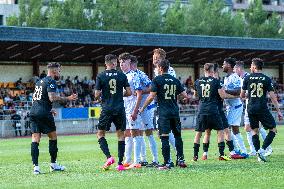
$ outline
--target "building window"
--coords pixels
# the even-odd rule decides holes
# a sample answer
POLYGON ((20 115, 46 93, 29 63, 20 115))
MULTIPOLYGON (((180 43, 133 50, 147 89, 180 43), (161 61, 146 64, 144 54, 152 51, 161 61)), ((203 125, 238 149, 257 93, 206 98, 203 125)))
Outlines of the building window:
POLYGON ((4 16, 2 15, 0 15, 0 25, 3 25, 4 21, 4 16))
POLYGON ((271 0, 262 0, 263 4, 266 5, 271 5, 271 0))
POLYGON ((245 1, 246 0, 236 0, 236 3, 243 4, 245 1))
POLYGON ((18 0, 15 0, 14 3, 17 4, 18 4, 18 0))

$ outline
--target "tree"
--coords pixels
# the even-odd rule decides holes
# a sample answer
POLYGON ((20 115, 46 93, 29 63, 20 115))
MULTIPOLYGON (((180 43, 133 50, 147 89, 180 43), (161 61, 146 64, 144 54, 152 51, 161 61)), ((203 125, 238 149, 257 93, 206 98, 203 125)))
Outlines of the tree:
POLYGON ((247 24, 248 36, 253 37, 258 37, 275 38, 279 37, 279 32, 281 27, 280 22, 280 17, 278 14, 274 13, 269 13, 264 10, 262 5, 262 1, 260 0, 255 0, 250 4, 249 8, 245 12, 245 19, 247 24))
POLYGON ((59 2, 55 0, 51 1, 49 6, 48 21, 48 27, 57 28, 61 28, 82 29, 91 29, 92 27, 90 24, 89 20, 87 17, 87 10, 85 6, 83 1, 73 0, 67 0, 63 2, 59 2))
POLYGON ((185 8, 182 7, 180 0, 177 0, 174 4, 167 9, 165 14, 164 16, 163 33, 172 33, 181 34, 185 33, 185 8))
POLYGON ((38 27, 46 27, 47 23, 46 11, 44 11, 43 6, 43 0, 20 0, 19 3, 19 5, 20 13, 18 17, 14 15, 8 18, 7 21, 7 25, 29 26, 38 27))
POLYGON ((233 29, 231 25, 233 18, 231 11, 225 5, 224 0, 213 0, 209 2, 206 0, 190 0, 191 5, 187 8, 185 17, 186 31, 187 34, 204 35, 209 35, 232 36, 235 34, 233 29))

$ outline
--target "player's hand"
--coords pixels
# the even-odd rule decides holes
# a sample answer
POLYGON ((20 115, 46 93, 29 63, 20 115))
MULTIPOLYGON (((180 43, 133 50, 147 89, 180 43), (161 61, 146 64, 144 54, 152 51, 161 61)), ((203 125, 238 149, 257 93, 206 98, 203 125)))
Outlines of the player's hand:
POLYGON ((138 111, 139 116, 144 110, 143 106, 142 108, 139 108, 138 111))
POLYGON ((54 117, 55 115, 56 117, 57 113, 55 109, 53 109, 50 111, 54 117))
POLYGON ((278 117, 279 121, 283 120, 283 116, 280 110, 278 113, 278 117))
POLYGON ((135 112, 131 114, 131 118, 134 122, 137 118, 137 112, 135 112))
POLYGON ((67 97, 69 101, 73 101, 78 99, 78 98, 77 94, 73 94, 67 97))

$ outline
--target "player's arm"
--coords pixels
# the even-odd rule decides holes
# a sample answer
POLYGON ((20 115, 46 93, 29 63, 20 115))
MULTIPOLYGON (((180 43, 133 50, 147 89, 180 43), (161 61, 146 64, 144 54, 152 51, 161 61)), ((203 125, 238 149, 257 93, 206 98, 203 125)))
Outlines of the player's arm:
POLYGON ((246 91, 242 89, 240 94, 240 98, 245 99, 246 97, 246 91))
POLYGON ((240 95, 241 91, 241 89, 239 86, 238 88, 230 90, 225 90, 226 93, 232 95, 234 95, 236 99, 236 95, 237 96, 240 95))
POLYGON ((278 104, 277 98, 274 92, 275 91, 270 91, 269 94, 271 100, 273 105, 274 105, 275 108, 278 114, 279 121, 280 120, 284 119, 283 118, 283 116, 279 107, 279 102, 278 104))
POLYGON ((125 87, 125 90, 123 94, 124 97, 127 97, 132 95, 132 91, 131 91, 130 87, 125 87))
POLYGON ((95 100, 98 100, 99 101, 102 93, 101 90, 95 90, 95 100))
POLYGON ((149 94, 151 91, 151 86, 149 85, 148 87, 143 90, 142 89, 142 94, 149 94))
POLYGON ((65 103, 69 101, 76 100, 77 98, 77 94, 73 94, 67 97, 62 97, 55 94, 57 93, 53 92, 48 92, 48 96, 50 101, 52 102, 65 103))
POLYGON ((137 115, 139 111, 139 109, 142 99, 142 90, 138 90, 134 91, 136 92, 136 103, 133 111, 131 116, 132 118, 132 120, 136 120, 137 119, 137 115))
POLYGON ((229 94, 222 88, 220 89, 218 89, 218 93, 222 99, 227 99, 234 98, 238 98, 236 97, 238 96, 229 94))
POLYGON ((153 101, 157 94, 156 92, 150 92, 150 94, 147 98, 142 107, 139 111, 142 112, 147 108, 149 104, 153 101))

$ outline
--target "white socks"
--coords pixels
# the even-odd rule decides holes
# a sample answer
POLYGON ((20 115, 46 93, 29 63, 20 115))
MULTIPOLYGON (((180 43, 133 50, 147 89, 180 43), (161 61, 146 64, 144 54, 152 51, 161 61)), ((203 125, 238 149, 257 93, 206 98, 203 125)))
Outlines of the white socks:
POLYGON ((153 158, 153 160, 151 161, 158 163, 158 154, 157 145, 155 139, 153 135, 149 135, 151 136, 148 136, 149 144, 153 158))
POLYGON ((231 132, 231 140, 233 141, 234 149, 235 153, 236 151, 240 151, 240 148, 239 148, 236 136, 234 135, 232 131, 231 132))
POLYGON ((237 133, 239 134, 235 135, 239 146, 242 153, 243 153, 247 154, 247 150, 245 146, 243 138, 241 134, 242 133, 237 133))
POLYGON ((252 132, 250 131, 245 133, 247 134, 247 137, 248 143, 250 148, 250 152, 252 153, 256 153, 256 151, 252 141, 252 132))
POLYGON ((135 137, 133 137, 134 154, 134 163, 137 164, 140 162, 141 145, 141 137, 139 136, 135 137))
POLYGON ((141 157, 140 155, 141 159, 141 162, 146 162, 147 161, 146 154, 146 145, 145 141, 144 136, 139 136, 139 137, 141 141, 141 155, 140 153, 141 157))
POLYGON ((130 163, 131 161, 132 150, 133 144, 133 138, 131 137, 125 137, 125 163, 130 163))
POLYGON ((267 134, 264 128, 262 127, 260 128, 259 129, 259 133, 260 133, 263 140, 265 140, 265 139, 267 135, 267 134))
POLYGON ((175 139, 173 134, 171 131, 169 134, 169 142, 172 146, 174 150, 175 149, 176 152, 175 142, 175 139))

